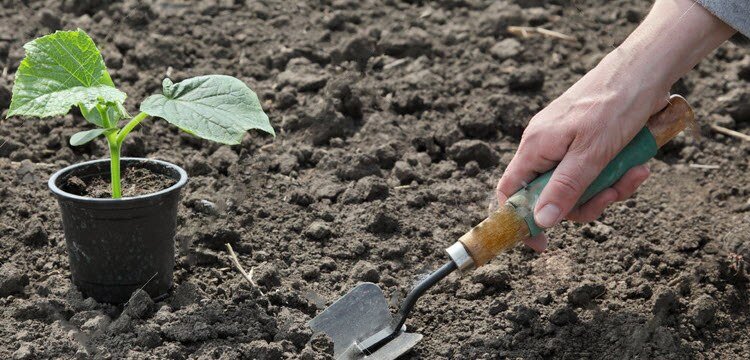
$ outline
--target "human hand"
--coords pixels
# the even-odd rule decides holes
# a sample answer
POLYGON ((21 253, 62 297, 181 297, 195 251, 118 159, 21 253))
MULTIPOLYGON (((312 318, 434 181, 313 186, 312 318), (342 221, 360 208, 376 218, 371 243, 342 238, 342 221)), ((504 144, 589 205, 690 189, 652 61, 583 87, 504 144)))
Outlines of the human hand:
MULTIPOLYGON (((607 164, 635 135, 644 125, 649 117, 667 104, 668 90, 674 82, 691 69, 704 57, 737 31, 691 0, 662 0, 656 2, 647 17, 625 41, 567 91, 532 118, 522 137, 519 147, 497 185, 497 196, 500 204, 537 176, 557 166, 548 184, 541 193, 534 210, 536 224, 544 228, 553 226, 565 218, 578 221, 591 221, 597 218, 610 203, 628 198, 649 175, 648 167, 642 165, 632 169, 610 188, 605 189, 581 206, 574 205, 585 190, 607 164)), ((546 237, 542 234, 526 240, 527 245, 538 251, 543 251, 548 243, 546 237)))
MULTIPOLYGON (((557 166, 548 184, 542 192, 534 210, 536 223, 543 228, 554 226, 564 218, 581 222, 588 222, 598 218, 609 204, 629 198, 650 173, 645 165, 634 167, 611 187, 601 192, 580 207, 575 204, 588 186, 599 174, 606 165, 635 135, 645 124, 648 118, 666 105, 668 95, 665 89, 661 97, 648 91, 633 91, 640 88, 607 81, 614 75, 610 66, 593 70, 561 96, 532 118, 522 137, 519 147, 498 184, 497 195, 500 204, 539 175, 557 166)), ((542 234, 527 241, 528 245, 539 252, 546 248, 546 238, 542 234)))

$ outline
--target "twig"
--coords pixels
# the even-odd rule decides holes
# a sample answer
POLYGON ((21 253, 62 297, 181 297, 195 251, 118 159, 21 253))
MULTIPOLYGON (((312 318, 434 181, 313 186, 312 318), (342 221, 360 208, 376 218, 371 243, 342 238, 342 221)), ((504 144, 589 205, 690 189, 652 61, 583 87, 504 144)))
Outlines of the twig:
POLYGON ((229 243, 224 243, 236 268, 238 269, 245 279, 249 281, 253 287, 255 287, 259 291, 262 296, 266 296, 259 287, 252 278, 253 274, 254 268, 251 268, 250 273, 247 273, 239 262, 238 258, 233 250, 233 249, 229 243))
POLYGON ((559 39, 569 41, 575 41, 576 39, 575 37, 555 31, 546 29, 545 28, 537 27, 536 30, 540 34, 559 39))
POLYGON ((417 186, 418 185, 413 185, 409 184, 407 185, 403 185, 395 186, 394 189, 399 190, 399 189, 403 189, 416 188, 417 186))
POLYGON ((402 58, 393 61, 383 66, 383 69, 386 70, 399 66, 407 62, 409 60, 406 58, 402 58))
POLYGON ((695 164, 689 164, 689 167, 692 168, 700 169, 704 169, 713 170, 718 169, 721 167, 718 165, 713 165, 695 164))
POLYGON ((715 124, 711 124, 710 126, 712 130, 713 130, 719 133, 740 139, 746 141, 750 141, 750 135, 745 134, 740 132, 729 129, 715 124))
POLYGON ((510 26, 506 29, 512 34, 524 38, 529 38, 531 33, 536 33, 545 36, 567 41, 574 41, 578 40, 575 37, 555 31, 539 27, 510 26))
POLYGON ((262 146, 259 148, 259 152, 266 151, 274 147, 275 143, 273 142, 262 146))

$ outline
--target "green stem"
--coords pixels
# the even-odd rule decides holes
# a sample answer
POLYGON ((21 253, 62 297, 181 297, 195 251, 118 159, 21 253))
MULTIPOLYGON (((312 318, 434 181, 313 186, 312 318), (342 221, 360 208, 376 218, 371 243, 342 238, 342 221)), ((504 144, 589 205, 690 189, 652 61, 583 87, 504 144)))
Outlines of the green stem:
POLYGON ((126 136, 143 120, 149 116, 145 112, 141 112, 131 119, 116 135, 116 142, 119 148, 123 142, 126 136))
MULTIPOLYGON (((148 114, 141 112, 133 118, 120 130, 107 135, 108 144, 109 144, 111 164, 111 178, 112 198, 121 198, 120 156, 121 148, 126 136, 143 120, 148 117, 148 114)), ((109 123, 109 119, 106 119, 106 111, 104 116, 106 123, 109 123)))
POLYGON ((102 119, 103 124, 105 128, 109 128, 113 126, 110 122, 110 120, 107 111, 107 105, 97 104, 95 108, 96 108, 96 111, 100 114, 100 118, 102 119))
POLYGON ((109 147, 110 152, 111 168, 111 180, 112 198, 116 199, 121 198, 120 168, 120 154, 121 144, 118 143, 114 133, 107 136, 109 147))

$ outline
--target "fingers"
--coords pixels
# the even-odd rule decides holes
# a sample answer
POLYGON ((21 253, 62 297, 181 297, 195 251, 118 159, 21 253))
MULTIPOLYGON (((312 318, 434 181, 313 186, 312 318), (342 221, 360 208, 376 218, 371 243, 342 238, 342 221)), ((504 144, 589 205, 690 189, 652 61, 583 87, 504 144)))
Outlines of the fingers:
MULTIPOLYGON (((573 221, 584 222, 589 222, 594 220, 600 216, 608 205, 616 201, 622 201, 632 196, 637 189, 650 175, 650 169, 645 165, 640 165, 631 169, 617 182, 613 186, 602 191, 580 207, 576 207, 567 214, 566 218, 573 221)), ((535 251, 541 253, 545 251, 548 245, 548 239, 544 233, 539 233, 538 235, 525 239, 524 243, 535 251)))
POLYGON ((556 163, 555 157, 558 161, 563 156, 570 139, 549 139, 549 136, 542 136, 535 134, 527 129, 516 153, 506 168, 502 176, 498 182, 496 190, 498 200, 500 204, 504 203, 508 198, 534 179, 541 173, 545 172, 552 168, 556 163))
POLYGON ((640 165, 631 169, 619 180, 610 188, 604 190, 582 205, 571 210, 566 217, 569 220, 580 222, 589 222, 599 218, 607 206, 616 201, 622 201, 632 196, 637 189, 650 175, 650 169, 645 165, 640 165))
POLYGON ((523 149, 519 147, 519 149, 514 156, 506 168, 497 185, 497 197, 499 203, 503 203, 513 194, 523 187, 523 185, 529 182, 535 178, 537 173, 528 167, 528 163, 522 159, 527 157, 523 149))
POLYGON ((549 181, 541 193, 534 210, 534 217, 537 224, 543 228, 549 228, 559 223, 563 218, 574 206, 585 190, 598 175, 605 165, 591 159, 581 153, 570 151, 563 159, 553 173, 549 181))
POLYGON ((535 251, 539 253, 544 252, 548 245, 548 239, 544 233, 540 233, 535 236, 524 239, 524 243, 535 251))
POLYGON ((568 220, 579 222, 589 222, 598 218, 603 212, 605 208, 617 200, 618 196, 618 192, 613 188, 607 188, 596 195, 586 203, 572 209, 565 217, 568 220))

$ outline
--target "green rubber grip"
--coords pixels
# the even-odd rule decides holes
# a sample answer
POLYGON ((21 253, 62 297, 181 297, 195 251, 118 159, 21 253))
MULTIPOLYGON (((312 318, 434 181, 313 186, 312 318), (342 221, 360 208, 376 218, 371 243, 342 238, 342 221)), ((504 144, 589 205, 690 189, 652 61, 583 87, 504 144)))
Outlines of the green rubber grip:
MULTIPOLYGON (((601 191, 611 186, 625 174, 631 168, 643 164, 656 155, 658 147, 654 138, 648 128, 644 127, 621 151, 614 159, 610 161, 600 174, 585 191, 576 204, 583 204, 601 191)), ((514 206, 518 214, 523 217, 529 228, 530 237, 536 235, 543 231, 534 221, 533 210, 542 191, 549 181, 553 173, 553 169, 536 178, 523 189, 519 191, 509 198, 507 202, 514 206)))

